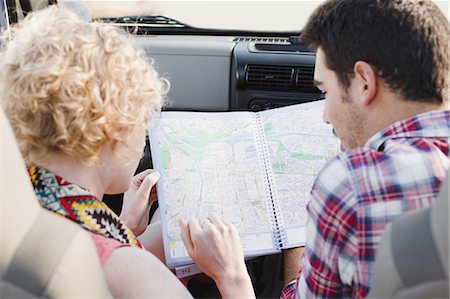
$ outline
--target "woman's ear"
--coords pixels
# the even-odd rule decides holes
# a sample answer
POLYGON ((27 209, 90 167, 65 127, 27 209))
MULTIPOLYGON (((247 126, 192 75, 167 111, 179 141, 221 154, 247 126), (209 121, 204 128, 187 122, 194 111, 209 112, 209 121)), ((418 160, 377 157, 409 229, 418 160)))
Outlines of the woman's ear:
POLYGON ((355 78, 354 77, 355 90, 354 91, 358 93, 358 99, 360 99, 360 105, 367 106, 371 104, 377 93, 377 79, 376 68, 370 64, 364 61, 357 61, 354 66, 354 70, 355 78))

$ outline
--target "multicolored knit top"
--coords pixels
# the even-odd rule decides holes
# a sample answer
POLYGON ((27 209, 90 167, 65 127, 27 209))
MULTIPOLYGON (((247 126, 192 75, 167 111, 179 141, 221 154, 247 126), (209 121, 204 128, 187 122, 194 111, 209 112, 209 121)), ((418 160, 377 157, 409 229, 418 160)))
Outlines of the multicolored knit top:
POLYGON ((120 243, 135 247, 142 248, 141 244, 133 233, 104 202, 96 197, 89 191, 69 182, 47 170, 33 165, 28 168, 29 175, 39 202, 46 209, 60 215, 77 223, 90 232, 112 239, 119 241, 120 243))

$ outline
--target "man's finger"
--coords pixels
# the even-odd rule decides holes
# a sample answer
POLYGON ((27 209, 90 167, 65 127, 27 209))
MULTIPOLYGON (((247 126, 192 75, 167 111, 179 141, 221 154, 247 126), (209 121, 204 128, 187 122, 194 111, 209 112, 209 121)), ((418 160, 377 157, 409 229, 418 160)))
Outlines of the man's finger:
POLYGON ((225 226, 229 227, 231 232, 234 234, 238 235, 238 233, 235 225, 234 225, 227 219, 223 218, 221 219, 225 226))
POLYGON ((189 229, 188 224, 183 218, 180 218, 179 220, 181 236, 182 240, 185 245, 189 255, 191 256, 193 252, 193 244, 191 238, 189 229))
POLYGON ((223 226, 224 224, 223 222, 220 218, 217 213, 212 212, 208 214, 208 219, 214 224, 219 227, 223 226))
POLYGON ((194 218, 190 218, 188 224, 188 225, 190 231, 191 239, 193 246, 194 248, 195 246, 196 240, 201 233, 202 233, 202 229, 199 223, 198 219, 194 218))
POLYGON ((225 218, 221 218, 221 220, 225 225, 230 227, 234 227, 234 226, 229 220, 225 218))

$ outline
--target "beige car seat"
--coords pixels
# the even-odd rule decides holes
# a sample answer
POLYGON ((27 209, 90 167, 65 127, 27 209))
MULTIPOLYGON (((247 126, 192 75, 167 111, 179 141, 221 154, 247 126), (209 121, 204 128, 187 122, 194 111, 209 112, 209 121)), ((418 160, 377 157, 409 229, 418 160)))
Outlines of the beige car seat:
POLYGON ((384 234, 377 257, 371 291, 368 298, 449 298, 449 195, 450 176, 448 172, 435 204, 429 208, 414 212, 401 217, 388 226, 384 234))
POLYGON ((112 297, 107 286, 94 244, 88 233, 76 224, 42 208, 35 197, 26 169, 11 129, 3 111, 0 111, 1 130, 0 165, 1 169, 0 188, 0 298, 63 298, 71 297, 108 298, 112 297))

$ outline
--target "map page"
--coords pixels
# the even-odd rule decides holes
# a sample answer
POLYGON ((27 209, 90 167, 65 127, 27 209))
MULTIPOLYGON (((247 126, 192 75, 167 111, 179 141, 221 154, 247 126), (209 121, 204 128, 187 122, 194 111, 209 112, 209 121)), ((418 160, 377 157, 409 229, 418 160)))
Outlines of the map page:
POLYGON ((178 221, 180 217, 188 220, 191 216, 200 219, 206 218, 209 212, 216 212, 235 225, 239 233, 246 257, 276 253, 281 248, 287 248, 304 245, 307 214, 306 206, 309 200, 309 193, 316 176, 327 160, 336 155, 339 147, 337 139, 333 136, 331 127, 322 121, 324 100, 311 103, 302 104, 255 113, 249 112, 204 113, 192 112, 162 112, 156 128, 151 129, 150 141, 154 168, 161 172, 161 178, 157 184, 164 240, 166 260, 169 267, 177 267, 192 263, 181 239, 178 221))
POLYGON ((306 205, 310 198, 310 191, 316 176, 325 163, 339 152, 339 141, 332 133, 332 127, 322 121, 324 101, 317 101, 310 103, 297 105, 259 112, 259 115, 266 141, 269 160, 269 169, 271 180, 271 186, 273 190, 274 202, 280 214, 278 218, 281 234, 284 238, 283 248, 295 247, 305 244, 305 229, 307 217, 306 205))
POLYGON ((187 219, 194 217, 201 219, 206 218, 209 212, 216 212, 235 225, 239 233, 246 256, 256 256, 276 252, 277 244, 274 238, 270 201, 268 197, 268 187, 261 155, 257 149, 254 113, 243 112, 210 113, 182 112, 162 112, 156 128, 151 129, 150 141, 154 168, 161 172, 161 178, 157 184, 161 218, 163 225, 164 244, 167 263, 170 268, 192 263, 181 239, 178 221, 180 217, 187 219))

